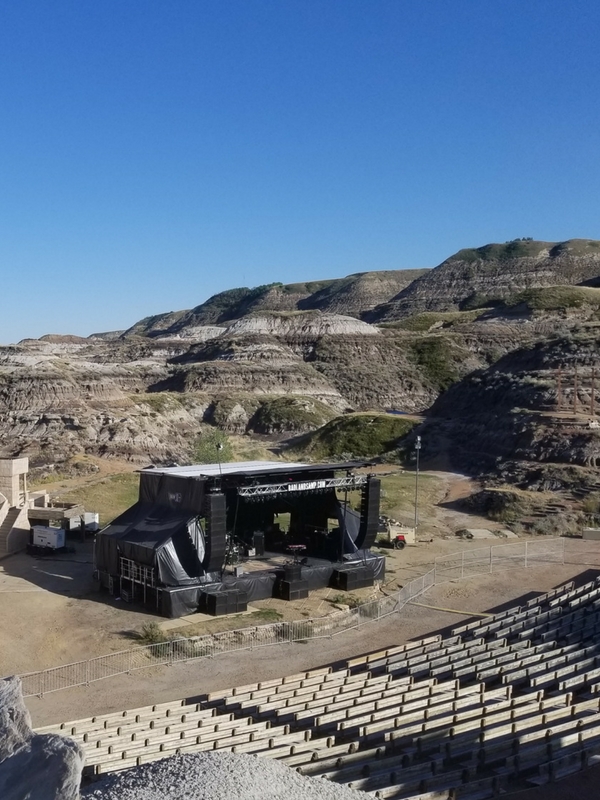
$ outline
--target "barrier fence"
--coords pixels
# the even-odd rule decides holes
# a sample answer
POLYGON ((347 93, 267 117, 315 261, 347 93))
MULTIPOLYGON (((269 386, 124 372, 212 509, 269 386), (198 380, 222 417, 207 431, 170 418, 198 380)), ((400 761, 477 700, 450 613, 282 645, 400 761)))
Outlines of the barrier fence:
POLYGON ((326 616, 287 622, 280 622, 188 638, 183 638, 112 653, 94 658, 21 675, 24 696, 42 696, 47 693, 84 685, 115 676, 155 666, 167 665, 265 646, 304 641, 315 638, 332 637, 382 619, 401 610, 405 605, 436 585, 514 568, 564 563, 564 539, 547 539, 467 550, 435 559, 434 566, 426 573, 412 580, 394 593, 345 611, 339 611, 326 616))

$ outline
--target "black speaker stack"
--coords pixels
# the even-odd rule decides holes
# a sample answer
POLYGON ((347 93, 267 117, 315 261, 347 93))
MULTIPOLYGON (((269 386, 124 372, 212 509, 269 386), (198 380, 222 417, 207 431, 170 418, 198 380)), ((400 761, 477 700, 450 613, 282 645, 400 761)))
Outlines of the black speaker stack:
POLYGON ((233 589, 222 591, 208 589, 208 590, 201 592, 199 600, 199 611, 213 616, 221 616, 243 612, 247 610, 247 593, 242 591, 233 589))
POLYGON ((207 572, 220 571, 224 565, 226 552, 226 496, 220 493, 216 493, 206 496, 206 552, 203 566, 207 572))
POLYGON ((284 566, 283 574, 277 585, 279 598, 290 601, 308 598, 309 593, 309 587, 308 580, 302 579, 302 569, 300 564, 288 564, 284 566))
POLYGON ((379 518, 381 483, 379 479, 369 475, 361 500, 361 515, 359 539, 357 543, 360 549, 369 550, 374 544, 377 536, 379 524, 379 518))
POLYGON ((258 558, 264 556, 265 552, 265 537, 264 533, 257 532, 253 534, 253 545, 255 550, 255 554, 258 558))
POLYGON ((360 566, 345 567, 334 569, 330 582, 331 587, 344 591, 350 591, 373 586, 375 582, 373 570, 367 566, 362 565, 360 566))
POLYGON ((284 580, 291 582, 298 581, 302 579, 302 568, 300 564, 288 564, 284 565, 283 573, 284 575, 284 580))

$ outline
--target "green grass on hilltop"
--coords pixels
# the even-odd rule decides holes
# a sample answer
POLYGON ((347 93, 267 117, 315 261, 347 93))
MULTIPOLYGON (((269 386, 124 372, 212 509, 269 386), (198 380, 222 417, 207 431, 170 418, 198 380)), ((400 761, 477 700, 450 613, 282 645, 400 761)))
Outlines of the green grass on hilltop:
POLYGON ((369 458, 381 455, 396 448, 400 439, 404 437, 417 423, 413 420, 389 414, 365 413, 363 414, 351 414, 335 418, 319 429, 303 437, 296 445, 289 449, 288 453, 317 461, 322 460, 350 458, 369 458))
POLYGON ((531 311, 543 311, 560 310, 572 308, 579 308, 585 305, 594 306, 600 306, 600 288, 573 286, 551 286, 543 288, 530 289, 515 295, 505 302, 508 307, 515 307, 523 304, 531 311))
POLYGON ((459 251, 450 259, 454 261, 461 261, 469 263, 476 262, 494 262, 507 260, 515 258, 534 257, 538 255, 541 250, 553 244, 529 239, 517 239, 512 241, 504 243, 492 243, 479 248, 466 248, 459 251))

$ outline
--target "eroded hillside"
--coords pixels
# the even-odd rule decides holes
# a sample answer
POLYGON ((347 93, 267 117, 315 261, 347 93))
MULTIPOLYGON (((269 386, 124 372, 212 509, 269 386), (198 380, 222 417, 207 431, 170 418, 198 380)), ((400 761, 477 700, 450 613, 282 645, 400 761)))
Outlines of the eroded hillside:
POLYGON ((81 454, 125 459, 138 463, 190 460, 199 434, 208 424, 234 434, 296 435, 315 429, 344 412, 395 410, 412 413, 430 412, 439 442, 450 442, 456 466, 476 472, 500 470, 521 481, 524 468, 512 466, 534 460, 570 462, 594 469, 594 437, 556 429, 540 418, 552 404, 551 369, 534 360, 547 351, 549 361, 567 363, 568 348, 557 352, 558 342, 578 342, 576 349, 593 361, 595 326, 600 318, 600 289, 593 287, 600 273, 600 243, 574 240, 559 246, 527 241, 465 251, 431 271, 363 273, 335 281, 230 290, 191 310, 160 315, 137 322, 127 331, 80 337, 52 335, 0 348, 0 434, 2 455, 28 454, 34 465, 57 464, 81 454), (409 305, 405 298, 428 296, 427 304, 409 305), (387 322, 366 322, 379 316, 387 322))
POLYGON ((574 285, 596 278, 600 272, 600 241, 575 239, 557 243, 523 240, 517 240, 503 244, 492 244, 479 248, 461 250, 434 269, 420 276, 390 301, 373 310, 366 318, 374 322, 389 321, 426 311, 452 311, 493 305, 521 291, 554 285, 574 285))
POLYGON ((597 488, 600 462, 600 427, 597 422, 600 398, 600 324, 589 324, 508 353, 488 369, 476 371, 454 385, 433 404, 427 424, 422 427, 422 434, 430 457, 442 447, 448 452, 455 467, 495 482, 508 482, 540 490, 556 490, 575 486, 597 488))

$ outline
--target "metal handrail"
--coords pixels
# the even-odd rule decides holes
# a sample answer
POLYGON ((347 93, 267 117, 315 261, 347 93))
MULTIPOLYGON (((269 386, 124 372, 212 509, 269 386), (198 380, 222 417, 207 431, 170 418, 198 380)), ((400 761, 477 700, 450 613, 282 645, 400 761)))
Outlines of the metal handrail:
POLYGON ((86 660, 21 675, 24 696, 42 696, 46 693, 88 684, 96 681, 146 668, 209 657, 265 646, 303 641, 314 638, 329 638, 377 621, 398 612, 407 604, 434 586, 445 582, 463 579, 519 566, 530 567, 543 563, 564 563, 564 538, 538 541, 521 542, 463 551, 435 558, 433 567, 424 574, 415 578, 396 592, 345 611, 339 611, 325 616, 286 622, 280 622, 188 638, 183 638, 112 653, 86 660))

